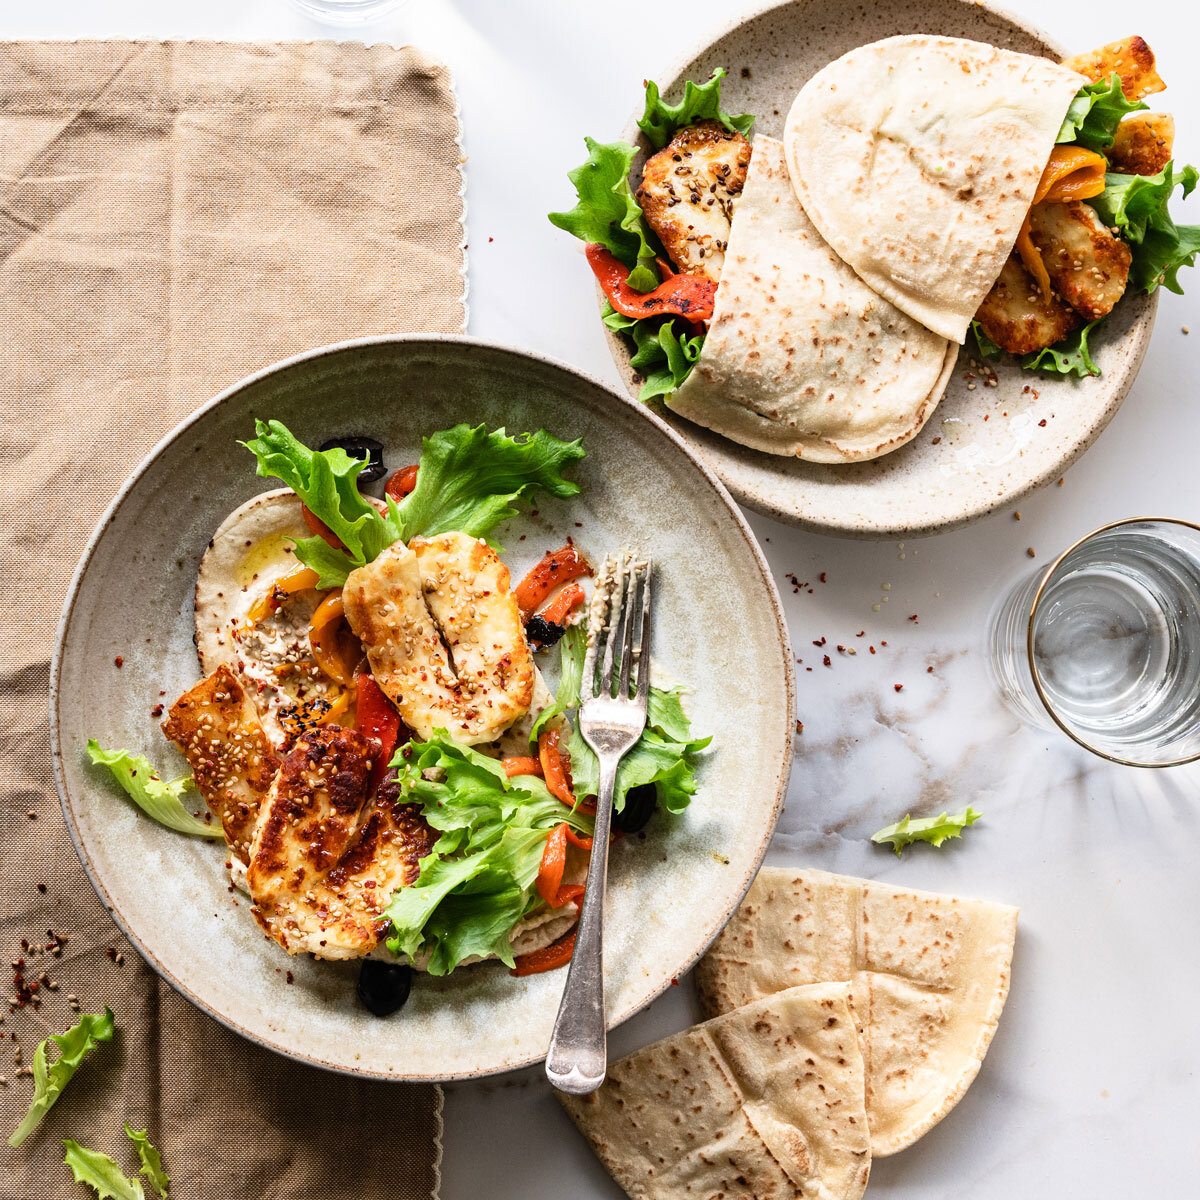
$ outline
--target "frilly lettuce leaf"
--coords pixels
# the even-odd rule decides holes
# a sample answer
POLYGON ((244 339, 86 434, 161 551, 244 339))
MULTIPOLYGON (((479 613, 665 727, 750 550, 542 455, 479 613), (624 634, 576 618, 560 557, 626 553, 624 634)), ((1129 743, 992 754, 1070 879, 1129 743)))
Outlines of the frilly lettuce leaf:
POLYGON ((388 496, 386 517, 358 492, 357 477, 367 462, 351 459, 341 448, 316 452, 303 445, 279 421, 257 422, 257 437, 246 445, 258 459, 258 475, 279 477, 346 546, 346 552, 330 546, 320 537, 302 539, 296 543, 296 558, 319 573, 319 588, 343 586, 350 571, 373 560, 395 541, 452 530, 480 537, 517 512, 516 502, 538 488, 562 499, 578 493, 578 485, 564 478, 560 471, 586 455, 579 440, 564 442, 544 431, 512 437, 502 429, 493 431, 462 424, 424 438, 415 489, 399 504, 388 496))
POLYGON ((1126 115, 1134 111, 1147 109, 1148 105, 1143 101, 1126 99, 1119 76, 1114 72, 1107 79, 1088 84, 1079 90, 1070 105, 1056 140, 1057 143, 1075 143, 1094 151, 1101 152, 1112 146, 1117 126, 1126 115))
POLYGON ((111 1010, 106 1008, 103 1014, 83 1014, 79 1022, 62 1034, 53 1034, 37 1046, 32 1063, 34 1094, 27 1113, 9 1139, 10 1146, 18 1147, 37 1126, 59 1097, 87 1055, 100 1043, 111 1041, 115 1032, 115 1020, 111 1010), (60 1052, 53 1063, 47 1064, 47 1048, 52 1041, 60 1052))
POLYGON ((367 461, 353 459, 341 447, 315 452, 298 440, 280 421, 257 421, 255 438, 244 444, 256 457, 258 476, 278 478, 295 492, 312 513, 324 523, 346 548, 344 552, 330 546, 320 536, 301 540, 296 543, 296 558, 319 572, 318 587, 341 586, 350 571, 371 561, 403 534, 394 503, 389 497, 386 518, 358 491, 357 480, 367 461))
MULTIPOLYGON (((711 743, 711 737, 695 738, 682 705, 682 688, 676 687, 665 689, 652 685, 649 690, 647 727, 631 751, 620 761, 614 793, 614 811, 622 812, 629 789, 644 784, 655 784, 659 805, 675 814, 686 808, 697 788, 695 770, 697 754, 711 743)), ((587 637, 582 625, 569 629, 559 643, 561 664, 560 683, 553 708, 565 714, 578 708, 587 637)), ((598 789, 598 760, 579 732, 576 720, 569 743, 574 791, 578 798, 595 795, 598 789)))
POLYGON ((1132 286, 1151 293, 1160 285, 1176 293, 1183 293, 1177 277, 1180 267, 1193 265, 1200 248, 1200 226, 1176 226, 1167 207, 1174 189, 1179 186, 1185 199, 1196 187, 1200 174, 1194 166, 1188 165, 1177 171, 1171 161, 1157 175, 1145 176, 1107 173, 1105 191, 1089 201, 1106 225, 1117 230, 1130 245, 1133 257, 1129 279, 1132 286))
POLYGON ((112 1158, 102 1153, 81 1146, 73 1140, 64 1140, 65 1155, 64 1162, 71 1169, 76 1183, 85 1184, 92 1188, 99 1200, 145 1200, 145 1193, 139 1180, 127 1178, 112 1158))
POLYGON ((182 801, 182 794, 193 785, 190 775, 172 781, 164 781, 147 758, 121 750, 103 750, 94 739, 89 739, 86 748, 92 764, 107 766, 112 775, 141 811, 160 824, 183 834, 217 840, 224 837, 220 824, 205 822, 188 811, 182 801))
POLYGON ((483 425, 472 427, 462 424, 424 438, 415 490, 399 504, 398 517, 404 540, 454 530, 480 538, 501 522, 517 514, 516 502, 538 489, 562 500, 578 494, 580 486, 564 477, 562 471, 585 456, 580 439, 565 442, 544 431, 512 437, 502 429, 488 432, 483 425))
POLYGON ((602 322, 609 328, 622 334, 634 346, 630 364, 644 379, 638 398, 643 402, 672 393, 683 383, 700 357, 706 334, 677 334, 674 319, 652 320, 631 318, 616 312, 606 300, 602 310, 602 322))
POLYGON ((991 360, 999 357, 1002 353, 1000 348, 986 333, 978 320, 972 320, 970 324, 970 331, 974 338, 979 357, 984 360, 991 360))
POLYGON ((508 935, 514 925, 541 903, 534 887, 547 836, 564 820, 585 836, 592 832, 592 817, 569 809, 549 793, 543 780, 533 776, 507 777, 501 762, 452 741, 441 729, 428 742, 411 742, 397 753, 392 763, 398 770, 402 801, 420 804, 426 821, 441 834, 431 853, 421 860, 418 881, 395 892, 385 912, 393 926, 387 945, 396 954, 428 953, 430 974, 447 975, 467 956, 494 953, 511 968, 514 959, 508 935), (430 768, 437 768, 438 779, 424 778, 430 768))
POLYGON ((1088 375, 1098 376, 1102 373, 1091 357, 1088 346, 1089 333, 1105 318, 1099 318, 1078 329, 1056 344, 1023 356, 1021 361, 1024 369, 1037 370, 1064 377, 1071 375, 1081 378, 1088 375))
POLYGON ((149 1140, 147 1131, 135 1131, 126 1122, 125 1129, 128 1138, 134 1143, 141 1166, 140 1173, 146 1177, 162 1200, 167 1200, 169 1189, 170 1179, 163 1166, 160 1153, 149 1140))
POLYGON ((654 262, 659 246, 630 190, 628 179, 636 150, 626 142, 600 143, 589 137, 584 139, 588 150, 588 160, 567 174, 577 193, 577 203, 572 210, 548 214, 551 223, 587 243, 600 243, 630 270, 628 285, 638 291, 650 291, 658 285, 659 279, 654 262))
POLYGON ((747 135, 756 120, 752 114, 732 116, 721 108, 721 81, 726 75, 724 68, 717 68, 705 83, 698 85, 690 80, 685 83, 684 96, 678 104, 670 105, 662 101, 657 82, 647 81, 644 111, 637 123, 655 150, 663 149, 677 129, 701 120, 717 120, 732 132, 747 135))
POLYGON ((876 832, 871 838, 872 842, 879 844, 891 843, 897 856, 901 858, 903 849, 909 845, 919 841, 939 847, 947 840, 961 837, 963 829, 973 824, 982 816, 982 812, 969 805, 962 812, 953 814, 943 812, 939 817, 913 819, 907 814, 903 819, 876 832))

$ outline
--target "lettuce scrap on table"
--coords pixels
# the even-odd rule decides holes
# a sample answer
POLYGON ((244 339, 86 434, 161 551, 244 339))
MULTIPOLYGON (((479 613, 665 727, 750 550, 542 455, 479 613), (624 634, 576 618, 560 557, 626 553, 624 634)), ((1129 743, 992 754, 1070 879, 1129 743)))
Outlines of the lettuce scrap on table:
MULTIPOLYGON (((628 182, 637 148, 625 142, 601 143, 585 137, 588 160, 567 174, 578 198, 572 210, 548 214, 551 223, 589 244, 602 246, 629 270, 627 285, 639 292, 650 292, 666 281, 655 262, 664 258, 664 249, 647 223, 628 182)), ((670 394, 681 385, 700 356, 705 334, 693 324, 675 316, 632 317, 621 314, 606 302, 601 314, 604 325, 622 336, 632 350, 631 365, 643 379, 638 398, 644 402, 670 394)), ((721 107, 721 87, 726 71, 718 68, 704 84, 686 81, 682 100, 673 106, 663 102, 657 83, 647 81, 643 113, 637 124, 654 150, 661 150, 678 130, 701 120, 714 120, 745 137, 755 122, 752 114, 730 115, 721 107)))
POLYGON ((963 830, 976 822, 984 814, 969 805, 962 812, 952 814, 944 812, 938 817, 912 819, 908 814, 901 820, 878 831, 870 839, 877 844, 892 844, 897 857, 901 857, 904 848, 917 842, 925 842, 939 848, 946 840, 960 838, 963 830))
POLYGON ((112 1011, 106 1008, 103 1014, 83 1014, 78 1023, 62 1034, 52 1034, 37 1046, 32 1063, 34 1094, 27 1113, 9 1139, 9 1146, 18 1147, 38 1125, 69 1083, 87 1055, 100 1043, 111 1041, 115 1032, 115 1021, 112 1011), (52 1041, 58 1049, 58 1056, 53 1063, 47 1063, 47 1049, 52 1041))
MULTIPOLYGON (((63 1143, 65 1150, 64 1163, 71 1169, 75 1182, 90 1187, 100 1200, 145 1200, 145 1192, 140 1181, 126 1176, 114 1159, 106 1154, 81 1146, 77 1141, 67 1139, 63 1143)), ((141 1174, 146 1176, 160 1200, 167 1200, 169 1189, 169 1177, 163 1168, 159 1153, 149 1140, 146 1131, 135 1131, 126 1123, 125 1130, 130 1140, 134 1142, 141 1165, 141 1174)))

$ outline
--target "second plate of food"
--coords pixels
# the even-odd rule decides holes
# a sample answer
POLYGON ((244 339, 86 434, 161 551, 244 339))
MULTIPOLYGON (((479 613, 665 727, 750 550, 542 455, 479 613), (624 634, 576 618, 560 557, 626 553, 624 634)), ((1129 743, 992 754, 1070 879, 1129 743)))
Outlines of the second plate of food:
POLYGON ((741 21, 653 83, 619 143, 588 142, 589 161, 572 176, 578 203, 550 219, 586 242, 613 357, 631 392, 656 407, 746 505, 791 523, 850 536, 902 536, 955 528, 1055 480, 1102 432, 1132 385, 1150 338, 1159 288, 1196 255, 1166 205, 1185 177, 1171 162, 1173 122, 1144 103, 1163 87, 1148 45, 1137 37, 1103 48, 1061 47, 1009 16, 965 0, 905 0, 838 5, 792 0, 741 21))
POLYGON ((649 730, 623 763, 605 923, 609 1019, 621 1021, 671 984, 706 948, 749 887, 774 827, 792 761, 793 673, 779 602, 761 553, 725 491, 665 425, 590 379, 552 362, 462 338, 395 337, 328 348, 263 371, 196 412, 157 448, 115 500, 86 550, 66 605, 52 675, 52 728, 57 777, 71 834, 101 898, 149 962, 187 997, 237 1031, 285 1054, 337 1070, 385 1078, 442 1079, 506 1070, 546 1054, 588 859, 596 761, 574 732, 584 638, 578 623, 591 573, 606 555, 636 549, 656 563, 649 730))

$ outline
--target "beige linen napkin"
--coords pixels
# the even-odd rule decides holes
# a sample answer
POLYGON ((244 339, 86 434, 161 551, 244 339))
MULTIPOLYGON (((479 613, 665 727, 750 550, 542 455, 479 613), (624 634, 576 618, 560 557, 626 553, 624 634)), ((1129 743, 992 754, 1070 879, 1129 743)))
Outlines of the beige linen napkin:
POLYGON ((436 1192, 441 1096, 436 1088, 359 1082, 288 1062, 225 1030, 163 985, 119 934, 84 875, 63 824, 51 777, 45 696, 55 626, 71 571, 98 516, 132 468, 177 421, 221 388, 285 355, 343 338, 404 330, 460 332, 465 320, 461 156, 455 98, 447 69, 415 50, 354 45, 79 42, 0 44, 0 756, 3 790, 0 836, 0 932, 4 953, 28 984, 42 979, 34 1003, 0 1006, 0 1132, 7 1138, 33 1091, 25 1074, 37 1041, 76 1020, 71 995, 86 1012, 114 1008, 121 1033, 88 1061, 40 1128, 19 1151, 0 1144, 0 1198, 81 1197, 61 1162, 64 1136, 114 1156, 129 1174, 135 1166, 121 1123, 149 1129, 172 1175, 174 1196, 212 1198, 428 1197, 436 1192), (41 949, 63 934, 69 939, 58 954, 41 949))

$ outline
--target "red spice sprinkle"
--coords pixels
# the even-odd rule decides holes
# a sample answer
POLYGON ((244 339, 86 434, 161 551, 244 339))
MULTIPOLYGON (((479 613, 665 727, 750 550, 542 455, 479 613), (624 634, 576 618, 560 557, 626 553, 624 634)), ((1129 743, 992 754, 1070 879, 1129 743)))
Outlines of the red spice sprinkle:
POLYGON ((934 669, 932 665, 931 665, 926 668, 927 673, 932 673, 934 669))
POLYGON ((940 444, 942 438, 939 436, 937 436, 932 439, 932 444, 935 445, 940 444))
POLYGON ((824 646, 826 643, 826 639, 823 635, 819 640, 814 640, 812 644, 818 647, 824 646))
POLYGON ((827 667, 831 667, 831 659, 829 655, 825 655, 823 658, 823 665, 827 667))
POLYGON ((983 418, 985 422, 989 420, 989 418, 990 414, 985 414, 983 418))
POLYGON ((865 636, 865 630, 861 630, 856 634, 856 637, 862 638, 861 637, 865 636))
POLYGON ((897 693, 902 690, 903 686, 902 684, 894 684, 894 689, 897 693))
POLYGON ((821 572, 818 577, 819 581, 823 584, 827 582, 826 572, 821 572))
POLYGON ((881 640, 881 641, 880 645, 884 647, 888 646, 888 642, 885 640, 881 640))
POLYGON ((839 643, 836 648, 839 653, 845 653, 845 647, 839 643))
POLYGON ((869 653, 875 656, 876 650, 873 644, 869 648, 869 653))
POLYGON ((671 986, 675 987, 679 986, 679 981, 677 977, 672 977, 671 982, 671 986))
POLYGON ((160 703, 154 706, 150 711, 151 718, 157 718, 161 716, 164 710, 164 705, 160 703))
POLYGON ((797 720, 796 723, 796 734, 802 734, 804 729, 803 721, 797 720))
POLYGON ((291 970, 288 970, 285 976, 286 981, 289 985, 294 983, 294 976, 291 970))
POLYGON ((1046 427, 1047 423, 1046 419, 1042 418, 1038 423, 1039 427, 1046 427))
POLYGON ((47 885, 44 883, 39 883, 36 885, 38 891, 42 894, 46 894, 47 890, 47 885))
POLYGON ((911 614, 908 619, 915 624, 919 623, 918 618, 918 614, 911 614))
POLYGON ((114 664, 117 668, 121 668, 123 665, 123 657, 119 655, 114 658, 114 664))

